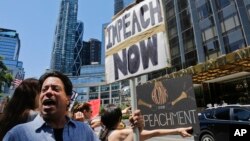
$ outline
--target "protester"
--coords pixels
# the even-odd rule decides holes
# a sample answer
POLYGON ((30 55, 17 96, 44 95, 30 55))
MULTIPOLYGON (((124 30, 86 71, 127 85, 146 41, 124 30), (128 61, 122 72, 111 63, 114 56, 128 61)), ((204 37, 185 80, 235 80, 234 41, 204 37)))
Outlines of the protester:
POLYGON ((38 113, 37 111, 38 105, 39 107, 38 100, 40 91, 39 90, 39 82, 37 79, 33 78, 28 78, 21 82, 17 88, 15 90, 12 97, 8 103, 0 120, 0 140, 2 140, 4 135, 13 127, 18 124, 24 123, 33 120, 38 113))
MULTIPOLYGON (((67 116, 68 108, 70 104, 70 99, 72 92, 72 84, 68 77, 61 73, 56 71, 48 72, 41 76, 39 80, 41 93, 39 99, 40 104, 41 102, 40 109, 40 114, 36 116, 34 120, 30 122, 18 125, 11 129, 4 137, 3 141, 37 141, 41 140, 52 141, 95 141, 99 140, 95 134, 89 126, 85 123, 73 120, 67 116)), ((135 120, 133 123, 139 122, 137 121, 140 120, 139 113, 133 117, 135 120)))
MULTIPOLYGON (((124 140, 128 135, 132 133, 133 130, 130 128, 121 129, 117 129, 121 121, 122 117, 122 111, 120 108, 113 104, 110 104, 102 111, 101 116, 101 123, 103 124, 103 128, 100 133, 99 137, 101 141, 115 141, 124 140)), ((140 140, 145 140, 153 137, 167 135, 174 134, 178 134, 182 136, 183 137, 189 137, 191 136, 187 131, 191 129, 192 129, 192 127, 188 127, 186 128, 166 129, 157 129, 149 131, 140 129, 141 130, 142 130, 140 134, 140 140)))
POLYGON ((89 123, 92 115, 92 109, 90 104, 86 102, 87 103, 80 103, 75 106, 73 112, 74 119, 78 120, 79 121, 83 121, 87 123, 89 123))
POLYGON ((94 121, 91 119, 92 115, 92 109, 91 104, 90 104, 86 102, 87 103, 82 103, 78 104, 74 107, 73 114, 73 118, 76 120, 84 122, 90 125, 92 129, 93 129, 100 126, 100 120, 96 120, 94 121))

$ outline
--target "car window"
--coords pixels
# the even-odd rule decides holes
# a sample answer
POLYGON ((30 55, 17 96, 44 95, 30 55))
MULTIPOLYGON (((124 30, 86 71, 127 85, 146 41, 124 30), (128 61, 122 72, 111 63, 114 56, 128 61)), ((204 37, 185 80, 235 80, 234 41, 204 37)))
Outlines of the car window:
POLYGON ((250 119, 250 111, 249 111, 242 109, 234 109, 234 120, 241 121, 249 121, 250 119))
POLYGON ((204 113, 206 117, 207 118, 211 119, 214 118, 213 115, 212 110, 208 110, 205 112, 204 113))
POLYGON ((223 120, 230 120, 229 111, 228 107, 227 109, 216 109, 215 114, 215 118, 223 120))

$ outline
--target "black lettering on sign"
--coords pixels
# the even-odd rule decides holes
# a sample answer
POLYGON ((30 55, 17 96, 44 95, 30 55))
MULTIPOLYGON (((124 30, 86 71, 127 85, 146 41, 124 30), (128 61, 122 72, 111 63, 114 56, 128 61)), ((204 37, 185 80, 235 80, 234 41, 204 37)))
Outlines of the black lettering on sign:
POLYGON ((158 60, 157 43, 157 34, 153 35, 152 37, 148 38, 147 46, 146 46, 144 41, 141 41, 140 44, 141 53, 142 57, 143 69, 147 69, 149 65, 149 59, 150 59, 153 65, 154 66, 158 64, 158 60))
POLYGON ((111 31, 113 30, 110 30, 114 27, 113 26, 109 26, 108 28, 107 26, 106 32, 107 30, 107 35, 105 36, 108 36, 108 41, 106 49, 107 48, 108 49, 114 45, 112 44, 110 38, 111 40, 111 31))
POLYGON ((135 34, 136 33, 135 29, 137 29, 134 27, 138 27, 137 28, 138 31, 136 32, 141 32, 141 29, 140 24, 137 18, 136 13, 137 12, 133 11, 133 15, 132 26, 132 34, 135 34))
POLYGON ((145 12, 147 12, 149 8, 148 7, 147 5, 143 5, 140 10, 141 12, 140 11, 140 16, 141 26, 145 29, 149 26, 150 20, 149 18, 145 19, 144 14, 145 16, 145 12))
POLYGON ((122 18, 123 24, 123 29, 124 39, 125 39, 131 36, 131 31, 126 31, 126 30, 130 25, 131 21, 127 21, 127 17, 128 19, 130 15, 130 13, 126 13, 122 18))
POLYGON ((117 54, 119 53, 115 53, 113 56, 114 63, 115 75, 115 80, 119 79, 119 77, 118 68, 122 73, 123 75, 127 75, 127 62, 126 49, 123 49, 122 52, 122 61, 119 55, 117 54))
POLYGON ((131 46, 128 50, 128 69, 131 74, 133 74, 137 72, 139 68, 140 64, 140 55, 138 46, 135 44, 131 46))
POLYGON ((158 16, 158 21, 159 19, 158 23, 162 22, 163 20, 162 13, 161 15, 161 10, 160 5, 158 0, 157 2, 156 5, 157 3, 156 7, 153 7, 153 5, 151 1, 149 5, 150 9, 151 25, 155 25, 155 19, 154 15, 157 14, 158 16))
POLYGON ((128 48, 122 50, 121 57, 118 53, 114 53, 113 56, 114 64, 115 80, 119 79, 119 72, 120 70, 123 76, 124 74, 124 76, 128 74, 128 71, 130 74, 134 74, 138 72, 140 68, 140 66, 142 66, 144 70, 149 68, 149 63, 152 62, 150 63, 154 66, 158 65, 158 47, 157 38, 157 34, 156 34, 151 37, 150 36, 147 40, 143 40, 138 43, 133 45, 128 48))
POLYGON ((145 2, 145 4, 141 5, 141 7, 132 9, 123 14, 117 18, 117 20, 108 25, 106 32, 108 32, 107 33, 105 37, 106 42, 107 40, 106 49, 108 49, 114 46, 128 38, 147 29, 163 22, 163 15, 162 15, 160 2, 161 1, 157 0, 155 1, 145 2))

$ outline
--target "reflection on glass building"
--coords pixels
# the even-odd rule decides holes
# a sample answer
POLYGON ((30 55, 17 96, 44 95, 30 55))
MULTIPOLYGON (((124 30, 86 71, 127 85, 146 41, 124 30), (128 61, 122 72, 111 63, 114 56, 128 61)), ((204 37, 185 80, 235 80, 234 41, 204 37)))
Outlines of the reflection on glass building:
MULTIPOLYGON (((80 102, 85 102, 89 100, 101 98, 101 104, 104 105, 112 103, 118 104, 122 102, 125 103, 125 102, 129 103, 128 99, 126 99, 122 101, 120 93, 124 90, 121 90, 126 86, 128 86, 128 81, 115 82, 111 84, 107 84, 105 81, 105 69, 103 64, 94 64, 90 65, 85 65, 81 67, 81 74, 78 76, 69 76, 73 84, 74 88, 74 89, 78 94, 77 101, 80 102)), ((130 93, 126 93, 125 98, 130 97, 130 93)))
POLYGON ((203 62, 212 58, 218 57, 221 55, 229 53, 241 48, 245 47, 249 45, 250 36, 249 31, 250 31, 249 24, 249 14, 248 10, 249 5, 249 1, 245 0, 240 1, 234 0, 165 0, 166 12, 166 21, 171 54, 172 63, 174 70, 179 70, 203 62))
POLYGON ((96 99, 100 97, 100 93, 94 94, 92 93, 94 92, 98 92, 99 91, 99 87, 101 87, 101 85, 105 85, 105 74, 104 65, 97 64, 93 65, 85 65, 81 67, 81 72, 80 76, 74 77, 75 76, 70 76, 70 78, 72 82, 74 85, 74 90, 79 94, 77 98, 77 101, 80 102, 84 102, 92 99, 96 99), (93 92, 93 87, 97 87, 98 88, 94 91, 93 92))
POLYGON ((73 67, 72 74, 74 76, 80 75, 80 71, 83 60, 82 59, 82 53, 81 55, 83 46, 82 38, 83 39, 84 26, 83 22, 79 21, 77 23, 75 36, 75 40, 74 55, 73 67))
POLYGON ((65 73, 72 73, 73 63, 74 57, 75 37, 77 22, 77 20, 78 0, 62 0, 61 2, 59 15, 55 31, 54 39, 51 57, 51 64, 50 69, 55 70, 65 73))
MULTIPOLYGON (((24 73, 23 62, 19 61, 20 43, 19 35, 15 30, 0 28, 0 55, 3 59, 3 62, 7 67, 10 72, 13 76, 14 78, 23 79, 24 77, 24 73)), ((4 93, 8 93, 9 92, 9 88, 7 87, 5 88, 4 89, 4 93)))
POLYGON ((133 0, 114 0, 114 15, 121 11, 121 10, 129 5, 135 1, 133 0))

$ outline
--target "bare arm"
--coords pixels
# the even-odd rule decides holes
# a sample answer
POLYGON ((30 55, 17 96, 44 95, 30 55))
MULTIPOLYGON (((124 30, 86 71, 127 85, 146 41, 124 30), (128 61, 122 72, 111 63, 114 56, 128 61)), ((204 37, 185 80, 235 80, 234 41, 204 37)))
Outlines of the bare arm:
POLYGON ((133 141, 133 133, 131 128, 125 128, 127 129, 115 130, 108 136, 108 140, 111 141, 133 141), (130 134, 132 134, 132 139, 130 135, 130 134))
POLYGON ((163 129, 147 130, 143 130, 141 133, 141 139, 144 140, 154 137, 168 135, 179 135, 183 137, 190 137, 193 135, 190 135, 187 131, 193 128, 191 127, 186 127, 188 128, 183 128, 167 129, 163 129))

